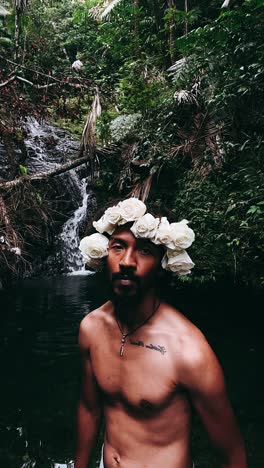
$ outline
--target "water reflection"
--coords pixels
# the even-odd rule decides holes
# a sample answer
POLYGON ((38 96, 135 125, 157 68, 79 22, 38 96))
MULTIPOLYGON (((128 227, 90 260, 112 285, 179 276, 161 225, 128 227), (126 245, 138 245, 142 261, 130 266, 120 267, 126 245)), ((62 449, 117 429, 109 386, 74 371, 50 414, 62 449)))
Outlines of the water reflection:
MULTIPOLYGON (((75 415, 79 392, 80 370, 77 342, 79 323, 88 312, 103 302, 104 287, 94 275, 28 280, 0 293, 1 312, 0 317, 1 392, 0 405, 0 468, 72 468, 75 440, 75 415)), ((217 287, 179 290, 172 290, 171 302, 188 316, 205 334, 224 367, 229 393, 247 443, 251 468, 260 468, 264 466, 264 446, 262 441, 264 412, 263 398, 264 392, 263 360, 264 346, 261 319, 263 297, 244 290, 236 290, 232 284, 230 289, 217 287)), ((210 456, 210 445, 206 442, 199 428, 194 434, 194 450, 200 468, 216 468, 210 456)), ((95 456, 92 467, 99 466, 95 456)))
POLYGON ((4 379, 1 386, 0 455, 0 466, 6 468, 57 467, 70 468, 74 445, 75 409, 79 388, 79 364, 77 348, 77 339, 79 323, 91 308, 95 290, 92 277, 76 276, 23 281, 14 288, 1 292, 1 326, 0 343, 2 375, 4 379))

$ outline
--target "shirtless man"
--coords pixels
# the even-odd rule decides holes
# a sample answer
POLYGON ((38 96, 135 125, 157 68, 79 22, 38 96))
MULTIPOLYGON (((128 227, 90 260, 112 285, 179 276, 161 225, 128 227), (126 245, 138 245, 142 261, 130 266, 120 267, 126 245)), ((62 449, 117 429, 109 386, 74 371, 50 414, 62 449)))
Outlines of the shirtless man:
MULTIPOLYGON (((161 300, 157 292, 159 279, 162 271, 161 262, 168 243, 155 241, 153 236, 146 237, 131 228, 131 219, 128 215, 123 222, 130 220, 129 224, 114 224, 114 231, 101 228, 100 224, 94 223, 98 231, 105 232, 108 250, 104 253, 111 290, 111 300, 85 317, 80 326, 79 342, 84 364, 83 386, 78 412, 78 441, 75 468, 88 468, 91 452, 96 440, 102 416, 104 414, 106 426, 101 467, 110 468, 189 468, 193 466, 190 455, 190 433, 192 408, 198 413, 214 446, 218 450, 222 468, 246 468, 246 459, 244 447, 226 392, 222 370, 213 352, 202 333, 178 311, 161 300)), ((87 261, 91 266, 96 255, 87 247, 82 250, 87 261)), ((186 230, 187 238, 191 231, 186 225, 186 230)), ((162 267, 167 269, 163 259, 162 267)), ((134 216, 135 224, 138 218, 134 216)))

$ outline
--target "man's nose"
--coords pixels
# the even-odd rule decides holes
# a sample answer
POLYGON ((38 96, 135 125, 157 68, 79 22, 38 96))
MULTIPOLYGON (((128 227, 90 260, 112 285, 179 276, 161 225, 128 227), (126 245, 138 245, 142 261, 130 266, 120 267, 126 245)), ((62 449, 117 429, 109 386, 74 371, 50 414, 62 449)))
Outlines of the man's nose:
POLYGON ((129 268, 136 269, 137 264, 136 263, 135 253, 132 249, 128 249, 126 250, 125 250, 121 258, 120 259, 119 265, 121 269, 124 268, 129 268))

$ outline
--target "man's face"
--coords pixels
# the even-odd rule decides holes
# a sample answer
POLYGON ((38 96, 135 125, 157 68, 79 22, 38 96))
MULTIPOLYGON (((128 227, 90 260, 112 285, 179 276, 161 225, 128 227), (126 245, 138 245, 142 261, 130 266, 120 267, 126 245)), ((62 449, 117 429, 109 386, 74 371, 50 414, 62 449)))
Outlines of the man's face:
POLYGON ((111 285, 113 300, 122 303, 138 303, 150 288, 154 286, 157 279, 157 274, 161 267, 161 261, 163 253, 162 249, 146 239, 139 239, 135 238, 129 227, 125 226, 117 229, 114 234, 110 237, 109 246, 109 253, 107 259, 107 269, 111 285))

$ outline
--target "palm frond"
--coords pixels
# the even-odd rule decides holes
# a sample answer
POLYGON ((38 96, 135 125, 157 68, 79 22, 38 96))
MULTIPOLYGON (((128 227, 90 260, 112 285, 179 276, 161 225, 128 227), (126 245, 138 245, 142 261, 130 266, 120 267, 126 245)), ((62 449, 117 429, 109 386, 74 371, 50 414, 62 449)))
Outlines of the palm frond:
POLYGON ((101 12, 100 19, 102 19, 108 15, 116 5, 117 5, 123 0, 112 0, 111 2, 107 2, 108 4, 102 13, 101 12))
POLYGON ((99 118, 101 114, 101 107, 98 90, 96 88, 96 91, 89 115, 88 116, 83 130, 81 144, 81 148, 86 152, 90 151, 92 155, 95 146, 95 138, 96 124, 97 118, 99 118))
POLYGON ((168 70, 170 76, 172 76, 173 81, 177 81, 180 78, 186 73, 188 65, 187 66, 187 61, 185 57, 183 57, 175 62, 172 66, 167 69, 167 72, 168 70))
POLYGON ((222 8, 228 8, 229 4, 230 6, 231 0, 225 0, 221 7, 222 8))
POLYGON ((193 118, 193 127, 192 132, 188 134, 184 132, 178 132, 178 135, 183 141, 172 147, 170 153, 172 157, 177 157, 179 154, 184 155, 189 157, 191 161, 194 173, 199 173, 201 177, 206 177, 211 172, 213 168, 221 168, 225 159, 225 153, 222 141, 222 129, 217 126, 214 120, 201 112, 198 112, 193 118))
POLYGON ((2 5, 0 5, 0 17, 4 17, 10 14, 10 12, 2 5))
POLYGON ((132 191, 132 192, 128 195, 131 196, 138 198, 144 202, 146 201, 149 195, 151 187, 153 175, 154 175, 154 171, 152 174, 150 174, 147 178, 142 181, 138 182, 132 191))
POLYGON ((95 18, 95 19, 99 19, 101 20, 107 16, 122 0, 108 0, 104 2, 102 6, 100 5, 94 6, 96 7, 91 8, 90 12, 91 16, 95 18))
POLYGON ((185 90, 181 89, 183 90, 176 91, 174 94, 174 98, 177 102, 179 104, 189 104, 194 103, 198 106, 199 106, 198 102, 193 92, 191 91, 185 90))
POLYGON ((128 184, 128 181, 131 181, 131 163, 136 154, 138 148, 138 144, 137 143, 133 143, 128 145, 124 145, 122 152, 123 168, 121 173, 119 177, 119 183, 118 187, 119 191, 122 191, 124 186, 128 184))

